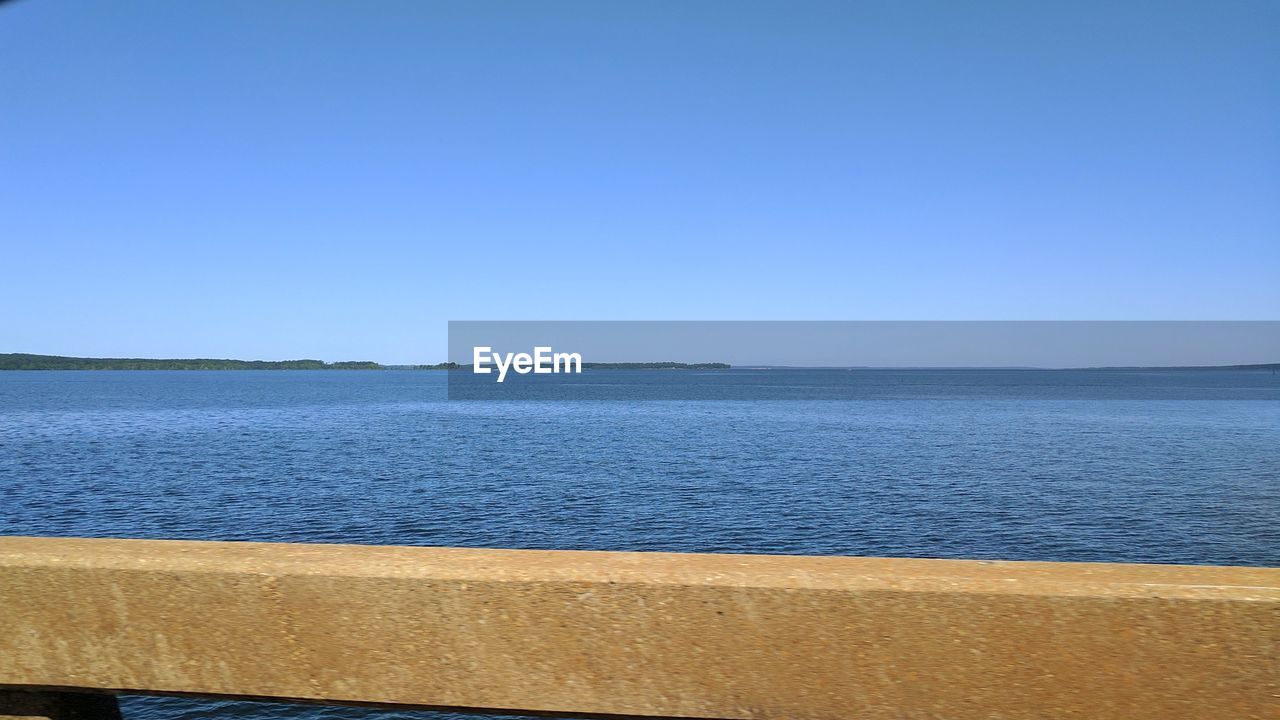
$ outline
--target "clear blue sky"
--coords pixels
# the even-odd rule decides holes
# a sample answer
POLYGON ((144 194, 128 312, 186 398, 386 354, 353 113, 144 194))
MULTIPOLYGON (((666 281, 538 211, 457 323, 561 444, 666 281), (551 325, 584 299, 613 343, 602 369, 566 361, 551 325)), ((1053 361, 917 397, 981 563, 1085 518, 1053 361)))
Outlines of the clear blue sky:
POLYGON ((99 356, 193 356, 431 361, 445 357, 447 319, 1275 319, 1280 317, 1280 2, 505 2, 72 2, 21 0, 0 7, 0 350, 99 356))

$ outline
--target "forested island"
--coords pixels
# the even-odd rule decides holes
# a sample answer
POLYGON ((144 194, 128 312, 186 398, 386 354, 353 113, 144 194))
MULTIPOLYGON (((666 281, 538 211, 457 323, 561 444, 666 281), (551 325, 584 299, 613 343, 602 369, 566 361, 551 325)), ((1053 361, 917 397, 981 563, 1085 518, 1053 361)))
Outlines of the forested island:
MULTIPOLYGON (((353 361, 331 362, 309 359, 277 361, 213 359, 86 358, 18 353, 0 354, 0 371, 7 370, 464 370, 473 367, 452 362, 415 365, 384 365, 370 361, 353 361)), ((729 369, 730 365, 723 363, 650 362, 646 363, 582 363, 583 369, 666 369, 691 370, 729 369)))
POLYGON ((255 361, 223 359, 155 359, 133 358, 87 358, 14 353, 0 355, 0 370, 320 370, 383 369, 382 365, 369 361, 327 362, 309 359, 278 361, 255 361))

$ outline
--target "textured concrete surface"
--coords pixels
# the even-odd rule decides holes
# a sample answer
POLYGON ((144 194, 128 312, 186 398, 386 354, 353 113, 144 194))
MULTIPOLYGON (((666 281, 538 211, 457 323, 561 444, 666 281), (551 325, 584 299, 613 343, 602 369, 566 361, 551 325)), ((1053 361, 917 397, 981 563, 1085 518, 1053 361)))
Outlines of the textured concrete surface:
POLYGON ((1280 569, 641 553, 600 553, 160 541, 0 538, 0 685, 157 691, 554 712, 719 718, 1126 718, 1280 718, 1280 569))

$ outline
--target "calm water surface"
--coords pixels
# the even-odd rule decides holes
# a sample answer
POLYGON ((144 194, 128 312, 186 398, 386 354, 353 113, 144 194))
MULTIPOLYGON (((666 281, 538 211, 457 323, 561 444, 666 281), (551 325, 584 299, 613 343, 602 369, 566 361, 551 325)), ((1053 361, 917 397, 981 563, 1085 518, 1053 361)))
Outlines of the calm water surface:
MULTIPOLYGON (((1045 375, 1036 371, 779 371, 748 383, 840 400, 792 401, 767 393, 717 401, 446 402, 445 372, 267 371, 263 372, 0 372, 0 534, 406 544, 485 547, 786 553, 1260 565, 1280 565, 1280 378, 1266 373, 1088 373, 1045 375)), ((127 697, 125 715, 138 720, 208 717, 280 718, 369 717, 442 718, 446 715, 127 697)), ((621 382, 655 383, 654 374, 613 371, 621 382)))

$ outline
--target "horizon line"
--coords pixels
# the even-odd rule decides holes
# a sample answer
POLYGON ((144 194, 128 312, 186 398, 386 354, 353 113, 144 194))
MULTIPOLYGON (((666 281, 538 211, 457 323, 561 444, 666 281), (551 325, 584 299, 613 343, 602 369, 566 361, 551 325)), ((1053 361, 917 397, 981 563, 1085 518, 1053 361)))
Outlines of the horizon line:
MULTIPOLYGON (((735 365, 718 361, 662 361, 633 361, 583 362, 584 366, 593 366, 597 369, 609 369, 601 366, 622 365, 652 365, 659 364, 692 366, 725 365, 724 370, 1007 370, 1033 370, 1050 371, 1073 370, 1155 370, 1280 369, 1280 362, 1244 363, 1204 365, 1099 365, 1077 366, 971 365, 782 365, 760 363, 735 365)), ((331 369, 451 369, 463 369, 473 365, 447 361, 435 363, 385 363, 369 360, 324 361, 311 358, 301 358, 282 360, 248 360, 228 358, 173 358, 105 357, 46 355, 30 353, 0 353, 0 358, 28 358, 35 360, 95 362, 127 362, 182 363, 205 362, 283 365, 298 363, 318 363, 328 366, 375 365, 363 368, 331 367, 331 369)), ((76 368, 7 368, 0 364, 0 370, 73 370, 76 368)), ((165 368, 121 368, 122 371, 149 370, 161 370, 165 368)), ((708 370, 704 367, 691 367, 687 369, 708 370)), ((281 367, 276 369, 310 369, 281 367)), ((228 369, 255 369, 251 368, 223 368, 228 369)))

